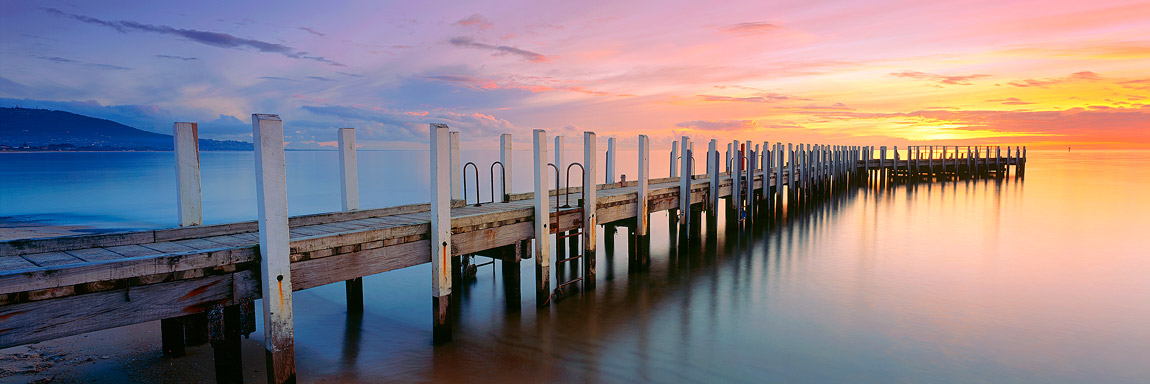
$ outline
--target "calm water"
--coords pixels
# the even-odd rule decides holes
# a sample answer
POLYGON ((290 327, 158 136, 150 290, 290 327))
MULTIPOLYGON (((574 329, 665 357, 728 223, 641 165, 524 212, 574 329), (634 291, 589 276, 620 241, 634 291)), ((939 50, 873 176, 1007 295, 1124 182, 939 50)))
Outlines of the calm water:
MULTIPOLYGON (((1150 216, 1150 152, 1076 151, 1072 153, 1031 151, 1026 179, 963 181, 850 190, 814 207, 790 210, 767 228, 728 234, 720 224, 714 243, 681 253, 669 245, 666 215, 653 215, 651 265, 647 271, 628 270, 624 232, 617 234, 616 252, 600 251, 597 290, 561 301, 543 312, 534 309, 533 268, 524 263, 522 312, 505 313, 500 272, 481 267, 476 281, 456 289, 461 298, 454 343, 432 348, 429 265, 366 277, 366 313, 361 320, 347 318, 342 284, 302 291, 295 296, 298 367, 302 381, 625 382, 1130 382, 1150 381, 1150 241, 1145 220, 1150 216)), ((0 154, 0 216, 82 223, 109 228, 173 225, 175 214, 171 153, 0 154)), ((360 152, 364 208, 426 200, 425 152, 360 152)), ((205 215, 210 223, 254 218, 251 153, 205 153, 204 160, 205 215)), ((339 208, 335 152, 294 152, 288 154, 289 202, 293 215, 339 208)), ((175 380, 161 373, 173 363, 160 357, 158 336, 151 334, 140 349, 128 364, 161 372, 159 377, 113 369, 97 374, 127 380, 175 380)), ((527 191, 530 152, 517 154, 516 191, 527 191)), ((262 380, 262 351, 245 363, 252 383, 262 380)), ((464 153, 489 165, 494 153, 464 153)), ((259 351, 260 329, 244 347, 259 351)), ((619 164, 634 163, 634 153, 623 153, 619 164)), ((188 380, 212 377, 210 366, 188 380)), ((483 196, 487 196, 487 170, 482 166, 483 196)), ((655 176, 661 176, 667 165, 655 162, 655 176)))

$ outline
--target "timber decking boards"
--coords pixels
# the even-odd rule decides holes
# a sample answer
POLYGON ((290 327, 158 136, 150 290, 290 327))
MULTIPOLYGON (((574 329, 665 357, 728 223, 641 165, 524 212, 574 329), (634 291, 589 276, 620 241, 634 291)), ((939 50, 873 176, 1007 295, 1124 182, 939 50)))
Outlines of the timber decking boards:
POLYGON ((41 267, 55 266, 67 264, 80 263, 84 261, 69 254, 62 252, 45 252, 47 253, 42 253, 23 255, 23 258, 41 267))

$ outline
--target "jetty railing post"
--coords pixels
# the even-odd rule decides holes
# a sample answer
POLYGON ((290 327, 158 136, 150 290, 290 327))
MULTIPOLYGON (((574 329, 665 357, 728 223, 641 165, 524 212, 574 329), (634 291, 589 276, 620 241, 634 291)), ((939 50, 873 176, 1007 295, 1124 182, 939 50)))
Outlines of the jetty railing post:
MULTIPOLYGON (((202 214, 201 186, 198 143, 198 124, 189 122, 174 122, 173 127, 173 135, 175 160, 178 223, 180 227, 200 225, 203 223, 202 214)), ((175 318, 161 319, 161 338, 162 352, 164 356, 176 357, 185 355, 185 331, 190 345, 193 339, 203 339, 207 338, 200 331, 205 325, 203 313, 187 315, 175 318)))
MULTIPOLYGON (((340 128, 337 132, 337 138, 339 153, 339 159, 341 195, 341 203, 343 211, 359 210, 358 176, 355 132, 354 128, 340 128)), ((363 289, 362 276, 345 281, 346 300, 349 313, 363 313, 363 289)))
POLYGON ((729 195, 730 206, 735 212, 735 220, 741 220, 741 201, 740 196, 742 192, 741 177, 742 179, 742 157, 739 148, 739 142, 735 141, 731 143, 732 152, 731 167, 731 176, 732 182, 731 187, 731 191, 729 195))
POLYGON ((783 143, 779 142, 775 145, 776 154, 775 167, 775 190, 776 196, 780 196, 783 191, 782 187, 783 179, 782 174, 784 163, 784 156, 782 144, 783 143))
POLYGON ((292 298, 292 283, 290 265, 290 247, 286 185, 285 157, 282 120, 276 114, 252 114, 255 157, 256 187, 258 207, 259 246, 261 270, 261 283, 268 383, 291 383, 296 381, 294 354, 294 332, 292 298))
POLYGON ((534 257, 536 261, 536 301, 539 308, 547 304, 550 293, 550 225, 549 188, 547 178, 548 167, 546 141, 546 131, 537 128, 533 133, 534 203, 534 234, 534 257))
POLYGON ((719 163, 719 155, 717 151, 717 139, 710 139, 708 147, 707 158, 709 182, 709 215, 712 221, 717 217, 717 209, 719 205, 718 187, 719 181, 719 176, 720 172, 718 167, 719 163))
POLYGON ((679 177, 679 169, 678 165, 679 155, 678 141, 673 141, 671 148, 669 168, 670 168, 669 174, 670 173, 669 177, 673 178, 675 177, 679 177))
POLYGON ((615 171, 616 157, 616 138, 613 137, 608 139, 608 146, 606 155, 605 170, 605 183, 609 184, 618 182, 615 171))
POLYGON ((724 155, 725 156, 724 163, 725 163, 724 172, 730 173, 732 169, 731 167, 732 153, 732 145, 728 142, 726 151, 724 155))
POLYGON ((463 175, 462 172, 462 165, 460 153, 460 133, 457 131, 449 133, 449 138, 450 145, 449 152, 450 174, 450 198, 453 200, 462 199, 461 184, 463 175))
POLYGON ((596 276, 596 252, 597 202, 596 173, 598 168, 596 160, 597 152, 597 141, 595 132, 584 132, 584 150, 583 209, 584 218, 583 223, 583 280, 583 289, 594 289, 596 276))
POLYGON ((452 330, 449 318, 452 287, 452 272, 451 261, 452 255, 450 214, 451 200, 447 190, 451 185, 450 175, 455 171, 454 166, 455 159, 450 158, 450 154, 454 153, 455 135, 446 124, 431 123, 430 128, 430 175, 431 179, 430 194, 431 208, 429 250, 431 254, 433 280, 433 343, 441 344, 452 340, 452 330), (445 166, 452 167, 444 170, 445 166))
POLYGON ((640 236, 647 236, 649 227, 648 202, 649 164, 649 139, 647 135, 639 135, 638 173, 637 214, 637 226, 636 233, 640 236))
POLYGON ((513 184, 513 163, 512 140, 512 134, 502 134, 500 137, 500 163, 502 164, 503 172, 503 184, 506 188, 503 199, 504 203, 509 201, 509 195, 513 193, 514 189, 513 184))
POLYGON ((751 218, 754 211, 754 176, 756 168, 757 150, 752 150, 752 142, 748 140, 745 144, 746 157, 746 168, 745 173, 747 182, 744 193, 746 204, 747 219, 751 218))
POLYGON ((690 143, 689 137, 683 136, 680 141, 681 151, 683 155, 681 164, 679 200, 680 221, 683 229, 689 228, 690 221, 690 200, 691 172, 689 166, 691 162, 690 143))
POLYGON ((793 143, 787 143, 787 150, 789 158, 787 162, 788 169, 787 180, 788 194, 793 194, 795 186, 794 182, 795 178, 795 166, 796 152, 795 154, 793 143))

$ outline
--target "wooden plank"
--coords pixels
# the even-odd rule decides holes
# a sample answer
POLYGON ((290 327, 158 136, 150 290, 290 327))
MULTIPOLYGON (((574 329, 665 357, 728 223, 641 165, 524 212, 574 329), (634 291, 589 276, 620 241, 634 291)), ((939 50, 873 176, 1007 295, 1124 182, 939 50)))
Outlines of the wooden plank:
POLYGON ((0 256, 0 271, 7 271, 31 268, 35 268, 38 266, 19 256, 0 256))
POLYGON ((117 233, 96 235, 71 236, 35 239, 23 239, 0 242, 0 256, 16 256, 26 254, 99 247, 103 247, 151 242, 155 240, 153 231, 117 233))
POLYGON ((125 258, 120 254, 104 248, 87 248, 89 249, 71 250, 65 252, 87 262, 110 260, 117 260, 125 258))
POLYGON ((178 245, 186 246, 196 250, 209 250, 223 248, 230 248, 229 246, 221 245, 221 244, 203 239, 188 239, 184 240, 180 240, 171 242, 178 245))
POLYGON ((237 235, 224 235, 220 236, 216 236, 204 238, 203 240, 210 241, 221 245, 230 247, 247 246, 259 243, 257 241, 253 242, 252 240, 243 238, 237 235))
POLYGON ((171 242, 160 242, 156 243, 139 244, 143 247, 153 249, 163 253, 174 253, 191 251, 195 251, 196 249, 192 247, 185 245, 178 244, 171 242))
POLYGON ((138 245, 126 245, 122 246, 116 246, 104 248, 117 253, 126 257, 137 257, 157 255, 162 254, 162 252, 149 248, 138 245))
MULTIPOLYGON (((236 284, 254 285, 255 279, 234 277, 229 274, 94 293, 50 300, 0 306, 0 348, 4 348, 47 340, 99 330, 201 312, 211 305, 217 304, 230 305, 235 303, 235 292, 251 292, 255 290, 250 287, 236 288, 236 284)), ((251 275, 251 271, 241 271, 234 275, 251 275)))
POLYGON ((301 290, 361 277, 418 265, 431 262, 430 253, 431 244, 429 240, 421 240, 394 246, 356 252, 337 257, 314 259, 297 262, 291 264, 294 286, 295 290, 301 290))
POLYGON ((69 254, 62 252, 44 252, 46 253, 27 254, 21 256, 25 259, 41 267, 55 266, 68 264, 79 263, 83 262, 83 260, 69 254))
POLYGON ((207 252, 194 251, 157 257, 136 257, 117 260, 108 260, 78 264, 64 264, 25 270, 0 272, 0 294, 22 292, 94 282, 124 279, 136 277, 156 275, 250 262, 256 260, 255 248, 224 249, 207 252))

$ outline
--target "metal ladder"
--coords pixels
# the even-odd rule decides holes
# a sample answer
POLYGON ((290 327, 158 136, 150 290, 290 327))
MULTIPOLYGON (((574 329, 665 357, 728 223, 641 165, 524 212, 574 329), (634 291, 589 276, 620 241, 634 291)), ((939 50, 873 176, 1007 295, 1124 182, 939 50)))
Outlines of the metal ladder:
MULTIPOLYGON (((556 207, 552 214, 556 219, 556 225, 551 225, 556 235, 556 255, 561 258, 555 261, 556 270, 565 265, 573 265, 572 273, 575 277, 567 281, 559 283, 548 298, 546 304, 557 301, 564 296, 565 288, 581 282, 585 279, 579 263, 584 256, 582 248, 577 245, 587 241, 583 228, 577 228, 565 234, 558 231, 558 217, 561 212, 578 209, 583 206, 583 198, 578 199, 574 208, 570 203, 570 175, 572 167, 578 166, 581 172, 579 180, 583 180, 584 166, 578 162, 568 165, 566 173, 567 184, 563 189, 564 204, 560 206, 559 179, 558 168, 553 166, 556 171, 556 207), (571 256, 567 256, 567 252, 563 251, 565 239, 571 246, 571 256)), ((563 278, 556 273, 557 280, 563 278)))

